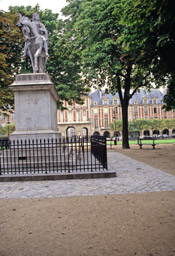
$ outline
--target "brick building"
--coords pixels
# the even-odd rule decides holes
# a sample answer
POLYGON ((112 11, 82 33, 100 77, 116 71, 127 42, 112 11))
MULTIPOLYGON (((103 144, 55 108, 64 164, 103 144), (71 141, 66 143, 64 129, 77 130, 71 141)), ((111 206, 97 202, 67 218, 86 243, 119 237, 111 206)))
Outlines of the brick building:
POLYGON ((58 110, 57 113, 58 126, 60 133, 61 131, 62 136, 67 137, 71 137, 76 135, 83 136, 89 136, 92 134, 91 129, 91 112, 90 114, 91 108, 91 98, 89 94, 88 96, 84 98, 84 103, 85 104, 81 105, 74 103, 72 105, 68 105, 68 103, 64 101, 64 107, 68 108, 64 111, 58 110))
MULTIPOLYGON (((58 125, 59 129, 63 136, 69 136, 78 135, 85 136, 97 134, 100 135, 104 135, 108 137, 114 136, 114 131, 111 130, 110 125, 115 120, 122 120, 122 112, 118 92, 114 95, 110 94, 106 94, 102 91, 98 90, 91 94, 86 97, 84 105, 80 105, 74 104, 70 106, 65 103, 65 107, 67 107, 67 110, 63 111, 58 110, 58 125)), ((163 93, 159 90, 152 90, 149 92, 143 89, 136 93, 132 98, 129 103, 128 114, 128 120, 131 121, 138 119, 171 119, 175 118, 175 112, 174 110, 167 112, 162 109, 163 93)), ((175 133, 175 126, 174 129, 170 129, 169 131, 159 131, 159 134, 163 134, 164 132, 170 134, 175 133)), ((146 130, 142 131, 142 135, 152 135, 152 130, 146 130)), ((121 131, 116 131, 119 136, 121 136, 121 131)))
POLYGON ((2 127, 11 123, 15 123, 15 114, 13 110, 9 111, 11 112, 5 111, 5 112, 1 110, 0 111, 0 126, 2 126, 2 127))
MULTIPOLYGON (((57 112, 58 128, 62 135, 70 137, 77 135, 88 136, 96 134, 103 135, 110 137, 114 136, 114 131, 112 131, 110 127, 111 123, 115 120, 122 120, 122 114, 119 97, 117 93, 114 95, 110 94, 106 94, 102 91, 97 90, 83 99, 85 104, 81 105, 74 103, 70 106, 66 101, 64 105, 67 109, 63 111, 59 110, 57 112)), ((129 103, 128 114, 128 118, 130 122, 137 119, 175 119, 175 110, 167 112, 162 109, 163 93, 159 90, 152 90, 150 93, 143 89, 136 93, 132 98, 129 103)), ((13 111, 8 117, 1 112, 0 113, 0 127, 15 122, 15 114, 13 111)), ((175 132, 175 127, 167 130, 162 130, 158 131, 159 135, 165 133, 170 135, 175 132)), ((155 131, 147 130, 143 130, 141 135, 151 135, 155 131)), ((121 136, 121 131, 116 131, 117 135, 121 136)))

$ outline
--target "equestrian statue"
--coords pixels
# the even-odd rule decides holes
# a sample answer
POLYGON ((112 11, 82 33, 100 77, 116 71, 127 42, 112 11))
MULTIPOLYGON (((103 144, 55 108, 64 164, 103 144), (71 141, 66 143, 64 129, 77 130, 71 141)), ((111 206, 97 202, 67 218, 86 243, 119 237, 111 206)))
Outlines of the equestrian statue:
POLYGON ((25 57, 29 56, 33 70, 33 73, 45 73, 46 71, 46 64, 48 56, 48 46, 49 42, 48 37, 48 32, 44 25, 40 22, 40 17, 38 13, 37 12, 33 14, 32 21, 27 17, 23 16, 19 13, 19 20, 17 24, 17 25, 21 30, 23 34, 25 40, 24 51, 24 57, 25 57))

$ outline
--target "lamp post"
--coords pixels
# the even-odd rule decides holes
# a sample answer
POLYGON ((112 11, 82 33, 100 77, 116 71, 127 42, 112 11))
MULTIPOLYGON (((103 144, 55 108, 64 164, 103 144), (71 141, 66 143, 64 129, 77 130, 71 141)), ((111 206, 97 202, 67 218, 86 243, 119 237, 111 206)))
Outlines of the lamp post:
POLYGON ((114 122, 115 126, 114 132, 115 136, 114 145, 117 145, 116 132, 116 117, 114 115, 113 119, 115 123, 114 122))
POLYGON ((134 118, 134 142, 135 140, 135 116, 134 118))
MULTIPOLYGON (((8 113, 8 122, 7 120, 8 128, 8 139, 9 137, 9 132, 10 134, 9 127, 10 129, 9 125, 10 123, 9 118, 9 114, 11 113, 8 113)), ((6 106, 7 111, 10 112, 11 107, 8 103, 6 106)))

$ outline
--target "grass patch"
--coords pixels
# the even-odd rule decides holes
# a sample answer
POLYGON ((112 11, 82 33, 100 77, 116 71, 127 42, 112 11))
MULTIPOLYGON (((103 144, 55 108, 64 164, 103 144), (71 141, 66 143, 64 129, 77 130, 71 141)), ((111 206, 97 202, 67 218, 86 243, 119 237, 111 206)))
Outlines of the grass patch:
MULTIPOLYGON (((175 143, 175 139, 156 139, 158 140, 154 140, 155 144, 171 144, 175 143)), ((145 144, 152 144, 153 142, 153 140, 142 140, 142 143, 145 144)), ((137 144, 137 140, 133 141, 129 141, 130 146, 131 145, 134 144, 137 144)), ((107 145, 112 145, 110 144, 114 145, 114 141, 107 141, 107 145)), ((122 145, 122 141, 117 141, 117 145, 122 145)))

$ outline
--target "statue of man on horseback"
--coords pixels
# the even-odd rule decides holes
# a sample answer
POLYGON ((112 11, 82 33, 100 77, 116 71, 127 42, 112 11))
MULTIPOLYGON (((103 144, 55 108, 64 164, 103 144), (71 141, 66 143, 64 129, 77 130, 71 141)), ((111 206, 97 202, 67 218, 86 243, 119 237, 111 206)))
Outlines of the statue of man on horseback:
POLYGON ((40 18, 38 13, 37 12, 33 14, 32 22, 28 17, 23 16, 19 13, 19 20, 17 24, 17 25, 21 30, 24 36, 25 41, 24 50, 24 56, 29 56, 33 70, 33 73, 45 73, 46 69, 46 64, 48 56, 48 46, 49 42, 48 37, 48 32, 44 25, 40 22, 40 18))

